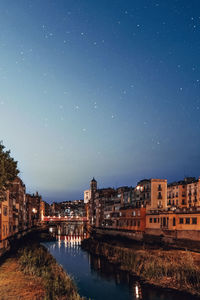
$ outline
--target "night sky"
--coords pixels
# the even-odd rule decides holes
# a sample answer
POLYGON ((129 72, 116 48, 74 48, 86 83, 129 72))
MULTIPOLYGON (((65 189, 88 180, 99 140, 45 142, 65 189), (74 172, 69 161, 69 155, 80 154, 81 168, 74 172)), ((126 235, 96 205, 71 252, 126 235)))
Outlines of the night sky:
POLYGON ((130 185, 134 186, 142 178, 163 178, 169 181, 178 180, 186 176, 200 176, 200 0, 126 0, 42 0, 0 0, 0 138, 7 149, 11 149, 11 154, 19 163, 22 178, 29 192, 40 191, 44 200, 53 201, 70 200, 83 198, 83 190, 87 188, 92 177, 96 178, 100 187, 130 185))

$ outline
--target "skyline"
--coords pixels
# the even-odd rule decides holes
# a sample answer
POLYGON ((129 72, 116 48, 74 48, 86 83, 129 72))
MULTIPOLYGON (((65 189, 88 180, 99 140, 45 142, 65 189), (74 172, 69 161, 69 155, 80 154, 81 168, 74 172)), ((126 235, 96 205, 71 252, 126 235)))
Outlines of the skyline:
POLYGON ((83 198, 83 190, 88 188, 90 180, 94 176, 101 187, 129 185, 134 185, 143 178, 163 178, 169 181, 180 180, 187 176, 199 176, 200 162, 200 93, 200 9, 199 1, 148 1, 144 0, 130 1, 80 1, 28 1, 22 0, 16 3, 12 1, 0 1, 0 24, 1 28, 0 49, 0 76, 1 80, 0 101, 1 119, 0 117, 1 139, 14 158, 19 161, 20 175, 27 187, 27 191, 32 193, 38 190, 45 200, 50 201, 70 200, 83 198))

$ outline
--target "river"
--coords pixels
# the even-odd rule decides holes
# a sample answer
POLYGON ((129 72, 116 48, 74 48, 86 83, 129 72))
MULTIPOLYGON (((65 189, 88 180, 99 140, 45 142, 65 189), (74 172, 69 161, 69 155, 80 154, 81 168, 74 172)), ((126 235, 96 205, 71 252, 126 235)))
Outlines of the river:
POLYGON ((135 276, 129 275, 126 271, 122 271, 112 264, 100 257, 92 255, 80 248, 80 238, 65 238, 66 239, 53 242, 46 242, 44 244, 57 261, 58 263, 62 265, 66 272, 72 276, 78 288, 80 295, 95 300, 136 300, 140 299, 145 300, 197 300, 198 298, 184 293, 153 287, 150 285, 145 284, 135 276))

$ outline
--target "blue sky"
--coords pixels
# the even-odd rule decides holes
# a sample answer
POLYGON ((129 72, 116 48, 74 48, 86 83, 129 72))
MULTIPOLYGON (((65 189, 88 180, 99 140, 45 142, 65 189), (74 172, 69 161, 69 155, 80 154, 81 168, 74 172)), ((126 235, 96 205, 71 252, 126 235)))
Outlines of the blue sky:
POLYGON ((166 178, 170 181, 181 179, 185 176, 200 176, 200 10, 200 1, 174 0, 170 1, 136 0, 132 1, 114 0, 107 1, 81 0, 73 1, 1 0, 0 8, 0 138, 18 162, 21 174, 29 192, 39 191, 47 201, 79 199, 83 197, 82 191, 88 187, 90 179, 94 176, 102 187, 110 186, 135 185, 141 178, 166 178))

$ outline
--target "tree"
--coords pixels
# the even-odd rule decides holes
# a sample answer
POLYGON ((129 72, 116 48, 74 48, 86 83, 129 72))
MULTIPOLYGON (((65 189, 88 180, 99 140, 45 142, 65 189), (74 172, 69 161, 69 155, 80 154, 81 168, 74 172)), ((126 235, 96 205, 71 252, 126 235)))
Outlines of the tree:
POLYGON ((10 149, 9 151, 5 151, 5 146, 0 141, 0 191, 2 192, 6 190, 11 182, 15 179, 19 172, 19 171, 17 168, 17 164, 18 162, 13 159, 10 155, 10 149))

